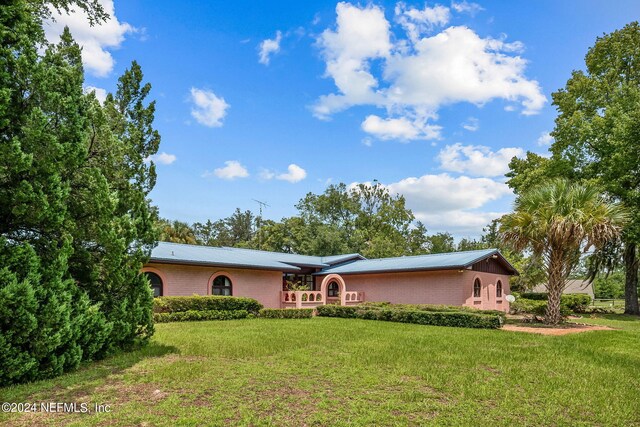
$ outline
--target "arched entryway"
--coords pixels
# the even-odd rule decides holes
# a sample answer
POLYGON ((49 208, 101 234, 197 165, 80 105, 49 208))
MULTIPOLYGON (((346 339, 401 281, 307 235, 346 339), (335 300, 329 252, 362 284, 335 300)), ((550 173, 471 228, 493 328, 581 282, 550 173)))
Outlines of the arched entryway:
POLYGON ((321 285, 320 290, 322 294, 325 298, 327 304, 332 304, 346 305, 345 298, 346 289, 346 285, 342 277, 336 274, 330 274, 323 279, 321 285))

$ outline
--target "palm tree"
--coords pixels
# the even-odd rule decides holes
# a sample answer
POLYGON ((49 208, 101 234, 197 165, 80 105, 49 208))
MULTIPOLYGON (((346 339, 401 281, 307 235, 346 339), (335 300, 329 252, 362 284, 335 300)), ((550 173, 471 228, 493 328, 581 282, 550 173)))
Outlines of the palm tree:
POLYGON ((514 212, 501 218, 500 234, 505 242, 512 245, 517 251, 529 250, 543 261, 548 277, 547 287, 548 293, 548 301, 545 322, 551 324, 558 324, 562 319, 560 312, 560 299, 570 274, 579 262, 580 254, 594 248, 598 249, 619 235, 623 225, 627 220, 626 212, 620 204, 606 201, 595 185, 572 183, 566 180, 554 180, 519 196, 514 205, 514 212))
POLYGON ((192 227, 188 223, 176 220, 172 221, 162 219, 159 221, 160 235, 159 241, 162 241, 175 243, 198 244, 197 240, 192 227))

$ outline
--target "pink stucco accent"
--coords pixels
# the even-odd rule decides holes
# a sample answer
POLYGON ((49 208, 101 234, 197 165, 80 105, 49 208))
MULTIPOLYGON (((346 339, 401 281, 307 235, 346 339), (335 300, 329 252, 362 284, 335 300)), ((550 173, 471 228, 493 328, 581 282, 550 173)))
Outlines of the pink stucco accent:
POLYGON ((280 308, 280 293, 282 289, 282 273, 277 271, 222 268, 171 264, 149 263, 143 270, 148 269, 159 274, 163 281, 163 296, 172 296, 211 295, 211 283, 216 276, 223 274, 231 279, 233 296, 254 298, 267 308, 280 308))
POLYGON ((345 292, 346 294, 346 287, 345 283, 343 279, 340 275, 336 274, 329 274, 323 278, 321 283, 320 290, 323 295, 327 295, 327 289, 328 285, 332 282, 337 282, 339 289, 339 298, 331 297, 326 296, 327 303, 338 303, 338 298, 340 305, 346 305, 345 292), (333 299, 334 301, 330 301, 333 299))

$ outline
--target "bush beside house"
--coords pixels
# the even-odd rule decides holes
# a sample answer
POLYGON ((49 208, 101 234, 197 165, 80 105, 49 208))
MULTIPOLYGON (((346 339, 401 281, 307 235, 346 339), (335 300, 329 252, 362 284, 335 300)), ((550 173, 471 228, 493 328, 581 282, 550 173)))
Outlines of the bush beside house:
POLYGON ((260 310, 259 315, 260 318, 285 319, 293 319, 308 318, 312 318, 314 313, 314 309, 304 308, 302 309, 264 309, 260 310))
POLYGON ((221 296, 203 296, 195 295, 193 296, 175 296, 159 297, 154 299, 154 305, 153 309, 154 313, 169 313, 191 311, 206 311, 215 310, 230 311, 243 310, 256 315, 263 307, 259 302, 252 298, 221 296))
POLYGON ((260 303, 251 298, 219 296, 199 296, 196 295, 188 297, 177 296, 169 297, 159 297, 154 299, 153 314, 154 321, 158 323, 184 321, 219 320, 226 320, 239 319, 256 316, 263 307, 260 303))
MULTIPOLYGON (((547 293, 528 292, 520 294, 510 306, 512 314, 533 314, 544 317, 547 305, 547 293)), ((565 294, 561 296, 561 315, 565 317, 571 314, 571 312, 580 313, 585 312, 589 307, 592 301, 590 296, 586 294, 565 294)))
POLYGON ((154 313, 154 321, 158 323, 189 321, 220 320, 229 320, 246 318, 252 315, 248 311, 244 310, 189 310, 187 311, 183 311, 168 313, 154 313))
POLYGON ((473 312, 461 310, 457 311, 447 311, 443 312, 411 309, 389 305, 385 307, 367 306, 349 306, 326 305, 317 307, 318 316, 378 320, 436 326, 442 326, 495 329, 500 328, 504 322, 504 314, 473 312))

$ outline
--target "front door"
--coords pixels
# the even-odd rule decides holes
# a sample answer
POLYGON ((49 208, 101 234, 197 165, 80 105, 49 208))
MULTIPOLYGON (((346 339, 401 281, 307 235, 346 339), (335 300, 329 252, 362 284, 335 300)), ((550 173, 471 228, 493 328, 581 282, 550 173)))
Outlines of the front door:
POLYGON ((327 292, 326 299, 327 304, 336 304, 340 305, 340 294, 339 289, 340 289, 339 285, 336 281, 332 281, 328 284, 327 288, 327 292))

